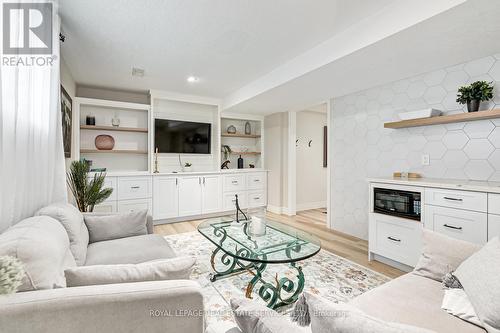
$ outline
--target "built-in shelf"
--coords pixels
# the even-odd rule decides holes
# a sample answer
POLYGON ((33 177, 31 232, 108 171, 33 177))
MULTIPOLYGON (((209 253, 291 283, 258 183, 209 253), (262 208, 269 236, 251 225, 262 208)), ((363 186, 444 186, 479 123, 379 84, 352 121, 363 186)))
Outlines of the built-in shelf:
POLYGON ((491 119, 500 118, 500 109, 494 109, 496 110, 480 111, 478 112, 462 113, 450 115, 427 118, 412 119, 394 122, 389 122, 384 124, 384 128, 390 128, 394 129, 403 128, 434 125, 473 121, 484 120, 491 119))
POLYGON ((237 133, 235 134, 224 133, 220 135, 223 137, 229 137, 246 138, 259 138, 262 136, 260 135, 255 135, 239 134, 237 133))
POLYGON ((242 152, 232 151, 231 154, 236 155, 258 155, 262 153, 260 152, 242 152))
POLYGON ((83 125, 80 126, 81 129, 90 130, 99 130, 112 131, 133 132, 148 133, 148 129, 146 128, 142 128, 124 127, 104 126, 83 125))
POLYGON ((80 153, 106 153, 104 154, 116 153, 137 154, 146 154, 149 152, 146 150, 107 150, 87 149, 82 149, 81 148, 80 153))

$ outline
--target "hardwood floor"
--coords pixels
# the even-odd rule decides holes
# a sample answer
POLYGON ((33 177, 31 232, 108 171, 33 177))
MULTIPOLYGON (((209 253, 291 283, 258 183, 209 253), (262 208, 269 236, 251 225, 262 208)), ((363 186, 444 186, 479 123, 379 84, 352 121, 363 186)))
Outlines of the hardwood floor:
MULTIPOLYGON (((367 241, 339 232, 328 229, 326 225, 326 218, 325 209, 316 209, 298 212, 296 216, 292 216, 280 215, 268 212, 268 217, 279 222, 290 225, 314 235, 320 239, 322 243, 322 248, 361 265, 383 274, 389 277, 394 278, 404 274, 404 272, 379 262, 374 261, 368 262, 368 245, 367 241)), ((182 222, 160 225, 155 226, 155 233, 163 235, 169 235, 193 231, 197 231, 197 227, 203 220, 194 220, 192 221, 182 222)))

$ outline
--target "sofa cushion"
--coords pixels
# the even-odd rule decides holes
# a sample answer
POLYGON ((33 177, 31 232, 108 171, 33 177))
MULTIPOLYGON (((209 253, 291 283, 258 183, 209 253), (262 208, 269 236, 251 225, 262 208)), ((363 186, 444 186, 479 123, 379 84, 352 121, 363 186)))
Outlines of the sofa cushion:
POLYGON ((466 322, 453 316, 441 309, 442 302, 444 295, 444 291, 440 282, 411 273, 409 273, 391 281, 381 286, 366 292, 349 303, 355 306, 367 314, 384 320, 422 327, 442 333, 456 332, 467 333, 484 333, 484 330, 476 326, 466 322))
POLYGON ((482 327, 482 323, 477 316, 475 311, 467 295, 463 289, 459 288, 455 288, 451 289, 445 289, 444 293, 445 293, 442 304, 441 308, 450 314, 455 316, 463 320, 482 327))
POLYGON ((424 229, 422 234, 423 244, 423 250, 418 262, 414 270, 415 274, 441 282, 444 277, 447 273, 452 272, 467 258, 480 249, 478 245, 446 236, 426 229, 424 229))
POLYGON ((369 316, 350 304, 339 304, 325 300, 309 292, 305 292, 302 297, 305 299, 307 306, 303 311, 309 315, 312 333, 328 333, 332 332, 339 333, 350 333, 354 332, 361 333, 433 333, 433 331, 424 328, 393 322, 385 321, 382 319, 369 316))
POLYGON ((196 261, 194 257, 178 257, 174 258, 156 260, 138 264, 97 265, 70 268, 65 270, 66 282, 68 287, 122 283, 169 280, 189 279, 193 267, 196 261))
POLYGON ((496 237, 491 240, 480 250, 463 262, 458 268, 455 273, 463 287, 478 317, 481 321, 488 332, 500 332, 500 239, 496 237))
POLYGON ((0 237, 0 256, 7 255, 18 258, 23 263, 26 274, 24 278, 23 283, 18 289, 18 291, 26 291, 44 289, 49 289, 66 286, 64 275, 65 268, 75 267, 76 263, 71 253, 68 236, 65 230, 61 224, 53 218, 46 216, 37 216, 23 220, 5 231, 0 237))
POLYGON ((93 243, 90 244, 88 248, 86 266, 91 265, 126 264, 135 264, 158 259, 164 259, 176 257, 175 253, 164 238, 160 235, 152 234, 111 240, 93 243))
POLYGON ((81 213, 75 206, 67 203, 55 203, 39 210, 36 215, 42 215, 49 216, 59 221, 66 230, 69 238, 71 251, 78 266, 85 264, 87 247, 89 242, 89 234, 81 213))
POLYGON ((89 230, 90 243, 135 236, 145 235, 148 233, 146 225, 147 215, 148 210, 142 210, 140 211, 121 214, 105 215, 95 215, 89 214, 84 216, 84 220, 89 230))

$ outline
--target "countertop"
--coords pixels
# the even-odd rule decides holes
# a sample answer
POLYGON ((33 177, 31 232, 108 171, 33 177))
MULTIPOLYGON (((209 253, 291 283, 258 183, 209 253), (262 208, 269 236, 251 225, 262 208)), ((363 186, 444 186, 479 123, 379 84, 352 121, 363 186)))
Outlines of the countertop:
POLYGON ((210 171, 200 171, 178 172, 163 172, 155 173, 144 171, 107 171, 106 174, 109 177, 114 177, 137 176, 172 176, 176 175, 181 176, 197 175, 216 174, 225 174, 240 173, 263 172, 268 172, 268 170, 259 168, 247 168, 243 169, 229 169, 210 171))
POLYGON ((421 178, 411 179, 403 178, 384 177, 380 178, 372 178, 366 179, 371 183, 377 183, 392 184, 416 186, 439 188, 479 192, 500 193, 500 182, 475 181, 469 180, 444 179, 432 178, 421 178))

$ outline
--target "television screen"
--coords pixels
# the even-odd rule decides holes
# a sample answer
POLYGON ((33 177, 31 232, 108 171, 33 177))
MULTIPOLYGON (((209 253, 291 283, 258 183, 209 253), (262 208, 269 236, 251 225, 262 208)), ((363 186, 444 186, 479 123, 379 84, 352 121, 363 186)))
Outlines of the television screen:
POLYGON ((198 154, 211 154, 211 125, 212 124, 160 119, 155 119, 155 148, 158 148, 160 153, 175 153, 198 154))

